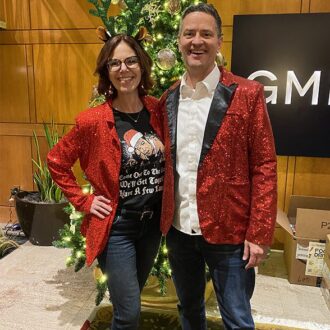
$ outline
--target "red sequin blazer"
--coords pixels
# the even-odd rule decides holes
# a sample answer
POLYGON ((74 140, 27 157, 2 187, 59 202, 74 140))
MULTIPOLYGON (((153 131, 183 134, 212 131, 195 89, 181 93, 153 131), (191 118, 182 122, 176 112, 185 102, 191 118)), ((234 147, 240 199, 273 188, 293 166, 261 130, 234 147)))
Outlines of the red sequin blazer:
MULTIPOLYGON (((197 207, 200 225, 203 236, 209 243, 220 244, 239 244, 246 240, 258 244, 271 245, 276 217, 277 203, 277 190, 276 157, 273 137, 270 123, 265 104, 263 86, 259 83, 236 76, 225 70, 221 70, 221 79, 215 91, 206 125, 197 176, 197 207)), ((164 235, 168 232, 173 221, 175 204, 174 183, 175 173, 177 114, 179 101, 180 88, 180 82, 176 82, 162 97, 159 105, 163 113, 166 167, 164 184, 161 229, 164 235)))
MULTIPOLYGON (((81 231, 86 238, 86 261, 89 266, 102 251, 106 244, 119 200, 119 176, 121 165, 121 145, 115 127, 115 122, 111 104, 107 102, 94 108, 90 108, 78 115, 75 126, 59 141, 49 153, 47 159, 49 169, 54 180, 60 187, 70 202, 80 211, 85 212, 85 217, 82 224, 81 231), (103 195, 111 201, 112 212, 105 219, 101 219, 89 213, 92 201, 95 195, 103 195), (73 165, 79 158, 81 167, 95 191, 88 195, 82 193, 81 187, 77 184, 76 179, 71 169, 73 165)), ((145 108, 150 112, 150 123, 158 136, 162 137, 160 118, 156 111, 158 99, 147 96, 142 99, 145 108)))

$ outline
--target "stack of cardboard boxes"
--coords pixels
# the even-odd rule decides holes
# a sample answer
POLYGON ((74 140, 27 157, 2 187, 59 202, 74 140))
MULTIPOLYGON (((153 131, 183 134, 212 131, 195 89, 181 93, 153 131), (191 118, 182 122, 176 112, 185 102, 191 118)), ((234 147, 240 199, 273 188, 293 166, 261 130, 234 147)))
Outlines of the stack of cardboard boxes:
POLYGON ((284 256, 287 269, 289 282, 295 284, 315 286, 320 286, 324 297, 327 304, 330 310, 330 198, 306 196, 291 196, 288 213, 287 215, 279 209, 277 217, 277 223, 285 230, 284 249, 284 256))
POLYGON ((328 234, 326 239, 326 243, 324 255, 324 264, 322 274, 321 290, 326 303, 330 311, 330 234, 328 234))
POLYGON ((326 237, 330 232, 330 198, 306 196, 291 196, 288 213, 287 216, 283 211, 278 211, 277 222, 285 230, 284 251, 284 255, 288 273, 288 279, 290 283, 304 285, 317 286, 321 285, 325 244, 326 237))

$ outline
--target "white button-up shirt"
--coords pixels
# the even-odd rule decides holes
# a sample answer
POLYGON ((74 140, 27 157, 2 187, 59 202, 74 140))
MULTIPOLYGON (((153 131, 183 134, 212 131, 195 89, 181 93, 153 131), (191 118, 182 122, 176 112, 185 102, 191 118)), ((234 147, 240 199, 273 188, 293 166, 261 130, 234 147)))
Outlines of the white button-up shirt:
POLYGON ((212 100, 214 95, 214 91, 220 79, 220 72, 216 64, 214 69, 204 80, 197 83, 195 89, 186 84, 187 73, 182 78, 180 88, 180 97, 178 110, 177 127, 176 173, 176 180, 177 184, 176 191, 176 207, 175 216, 173 224, 175 228, 185 233, 192 235, 201 235, 201 232, 197 210, 196 195, 197 172, 202 146, 205 128, 212 100))

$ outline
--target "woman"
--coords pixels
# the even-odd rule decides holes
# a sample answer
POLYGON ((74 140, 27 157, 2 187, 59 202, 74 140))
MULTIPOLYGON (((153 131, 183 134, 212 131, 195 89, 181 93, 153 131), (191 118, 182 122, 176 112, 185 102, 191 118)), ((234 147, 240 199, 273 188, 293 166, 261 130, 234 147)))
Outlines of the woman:
POLYGON ((104 104, 87 110, 78 115, 74 128, 59 141, 48 155, 48 166, 53 178, 76 209, 86 213, 81 229, 86 238, 86 255, 88 266, 97 258, 103 272, 107 274, 109 291, 114 311, 111 329, 137 329, 140 312, 140 293, 151 269, 158 250, 161 235, 159 228, 161 195, 163 187, 164 158, 163 153, 164 147, 160 139, 161 133, 159 118, 155 110, 158 100, 145 94, 152 85, 150 76, 152 62, 149 56, 133 37, 121 34, 110 38, 105 44, 98 57, 96 72, 99 76, 98 91, 106 95, 107 100, 104 104), (72 165, 79 159, 82 168, 93 188, 93 194, 84 195, 71 170, 72 165))

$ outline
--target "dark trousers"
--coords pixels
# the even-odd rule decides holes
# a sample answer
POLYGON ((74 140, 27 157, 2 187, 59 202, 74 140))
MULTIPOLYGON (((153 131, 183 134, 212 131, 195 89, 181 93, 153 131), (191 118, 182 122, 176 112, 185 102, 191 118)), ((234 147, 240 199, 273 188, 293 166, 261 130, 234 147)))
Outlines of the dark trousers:
POLYGON ((251 313, 250 299, 253 293, 255 282, 255 273, 254 269, 245 270, 246 261, 242 260, 244 245, 232 245, 226 244, 220 245, 214 244, 210 244, 201 236, 193 236, 185 234, 172 227, 166 238, 170 263, 174 282, 179 300, 179 310, 181 322, 183 330, 207 330, 206 321, 204 295, 206 278, 205 269, 205 263, 208 265, 223 322, 226 329, 254 329, 254 324, 251 313))
POLYGON ((141 307, 140 300, 140 294, 144 286, 158 251, 161 235, 159 227, 160 212, 156 211, 152 219, 144 220, 131 219, 127 216, 117 215, 112 226, 108 243, 106 247, 98 259, 102 271, 107 274, 108 280, 108 287, 114 312, 111 329, 114 330, 136 330, 138 327, 141 307))

